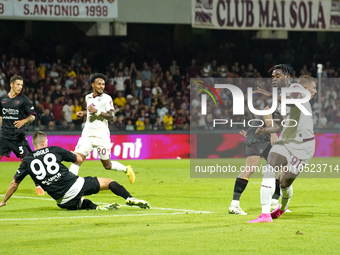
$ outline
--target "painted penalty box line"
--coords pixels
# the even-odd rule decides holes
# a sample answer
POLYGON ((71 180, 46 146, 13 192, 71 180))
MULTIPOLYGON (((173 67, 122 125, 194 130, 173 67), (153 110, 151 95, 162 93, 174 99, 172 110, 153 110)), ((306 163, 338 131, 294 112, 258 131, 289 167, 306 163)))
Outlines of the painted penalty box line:
MULTIPOLYGON (((215 212, 207 211, 201 211, 193 210, 181 209, 169 208, 151 207, 152 209, 161 210, 177 211, 185 213, 187 212, 190 213, 198 213, 196 214, 202 213, 206 214, 213 213, 215 212)), ((48 198, 31 197, 19 196, 12 196, 12 198, 18 198, 29 199, 42 200, 55 201, 55 200, 48 198)), ((100 202, 96 202, 94 203, 101 204, 107 204, 109 203, 100 202)), ((125 207, 129 207, 131 206, 124 205, 120 205, 125 207)), ((0 197, 4 197, 4 195, 2 194, 0 194, 0 197)), ((152 214, 150 215, 154 215, 156 214, 152 214)), ((172 214, 174 214, 173 212, 172 214)))

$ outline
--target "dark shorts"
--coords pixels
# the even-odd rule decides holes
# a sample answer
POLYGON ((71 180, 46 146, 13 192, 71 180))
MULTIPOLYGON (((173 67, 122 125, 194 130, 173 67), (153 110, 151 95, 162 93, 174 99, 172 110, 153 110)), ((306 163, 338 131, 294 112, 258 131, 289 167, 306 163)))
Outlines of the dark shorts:
POLYGON ((250 156, 258 156, 262 157, 266 160, 267 160, 269 152, 272 147, 270 142, 266 142, 268 143, 253 143, 249 145, 246 145, 246 149, 245 152, 246 158, 250 156))
POLYGON ((97 177, 85 177, 84 180, 85 180, 84 184, 82 188, 76 197, 66 203, 62 204, 56 204, 61 208, 71 210, 79 210, 84 208, 82 208, 82 204, 81 197, 89 195, 96 194, 98 193, 100 189, 100 185, 98 181, 97 177))
POLYGON ((10 157, 11 150, 12 151, 13 151, 17 158, 24 158, 28 153, 32 151, 26 137, 19 138, 16 140, 10 140, 6 138, 0 136, 0 155, 10 157))

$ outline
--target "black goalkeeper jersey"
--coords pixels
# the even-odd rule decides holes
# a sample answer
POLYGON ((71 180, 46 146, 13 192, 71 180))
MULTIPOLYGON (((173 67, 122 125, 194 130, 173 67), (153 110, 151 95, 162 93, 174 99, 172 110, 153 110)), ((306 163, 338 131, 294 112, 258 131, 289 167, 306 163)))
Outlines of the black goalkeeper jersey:
POLYGON ((0 115, 3 118, 1 130, 1 136, 11 140, 17 140, 21 136, 26 136, 28 128, 27 124, 24 125, 19 129, 14 126, 15 121, 24 119, 33 114, 35 115, 36 113, 33 105, 26 95, 20 94, 12 99, 6 94, 0 97, 0 115))
POLYGON ((24 159, 16 173, 14 179, 18 181, 22 181, 29 174, 34 181, 34 182, 40 185, 53 199, 57 200, 63 197, 64 195, 76 181, 79 178, 71 172, 69 170, 66 166, 61 163, 63 161, 71 162, 75 162, 77 158, 75 154, 60 147, 56 146, 51 146, 49 147, 43 148, 29 153, 24 159))

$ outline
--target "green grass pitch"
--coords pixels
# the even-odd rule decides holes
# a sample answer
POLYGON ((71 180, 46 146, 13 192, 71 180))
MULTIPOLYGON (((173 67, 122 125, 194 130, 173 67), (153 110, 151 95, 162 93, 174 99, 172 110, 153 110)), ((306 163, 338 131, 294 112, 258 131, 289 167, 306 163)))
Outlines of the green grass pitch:
MULTIPOLYGON (((124 206, 118 211, 69 211, 59 209, 47 194, 41 197, 36 195, 33 181, 28 177, 21 183, 17 191, 5 207, 0 208, 0 254, 241 254, 340 254, 339 234, 340 230, 340 178, 298 178, 294 184, 294 194, 290 204, 291 213, 286 213, 272 223, 246 224, 261 213, 260 198, 260 178, 251 179, 241 199, 241 207, 249 214, 245 216, 228 215, 228 207, 232 198, 234 179, 228 178, 194 179, 190 177, 190 160, 139 160, 135 161, 120 161, 124 164, 133 164, 136 175, 136 182, 132 186, 123 173, 105 170, 99 161, 85 161, 80 169, 80 176, 94 176, 111 178, 123 185, 136 197, 147 200, 153 207, 149 210, 124 206)), ((18 162, 10 163, 0 162, 1 199, 6 191, 19 164, 18 162)), ((107 191, 91 196, 93 202, 102 203, 118 202, 124 205, 124 200, 107 191)), ((339 158, 314 158, 311 163, 339 164, 339 158)), ((244 164, 244 159, 224 159, 229 163, 240 166, 244 164)))

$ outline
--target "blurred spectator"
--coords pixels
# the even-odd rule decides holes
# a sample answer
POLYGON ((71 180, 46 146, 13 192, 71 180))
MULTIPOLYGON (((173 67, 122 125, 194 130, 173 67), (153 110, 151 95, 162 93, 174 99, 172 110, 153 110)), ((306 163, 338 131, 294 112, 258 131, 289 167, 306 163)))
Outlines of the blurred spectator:
POLYGON ((186 80, 188 84, 190 80, 190 78, 197 78, 197 75, 198 77, 200 73, 200 69, 197 65, 196 67, 196 60, 194 59, 192 59, 191 64, 187 69, 186 74, 186 80))
POLYGON ((154 99, 159 93, 162 93, 162 90, 159 86, 157 82, 155 83, 154 84, 154 85, 152 89, 152 95, 154 99))
POLYGON ((52 131, 54 128, 54 119, 53 115, 50 111, 49 109, 45 109, 44 112, 41 117, 38 121, 38 123, 39 127, 43 130, 48 130, 50 126, 51 128, 52 126, 52 131))
POLYGON ((134 81, 132 86, 134 91, 135 91, 135 96, 138 98, 143 95, 142 94, 143 80, 141 77, 141 73, 138 71, 136 75, 136 77, 134 81))
POLYGON ((174 75, 176 70, 179 69, 179 65, 178 67, 177 62, 176 60, 172 60, 172 64, 169 68, 169 70, 172 76, 173 75, 174 75))
POLYGON ((71 124, 72 122, 72 113, 73 115, 72 106, 72 99, 69 99, 66 105, 64 105, 62 110, 63 114, 63 118, 67 121, 68 124, 71 124))
POLYGON ((153 126, 150 122, 150 118, 147 117, 147 119, 146 117, 144 123, 145 121, 145 130, 150 131, 148 130, 153 130, 153 126))
POLYGON ((5 85, 4 84, 0 84, 0 97, 5 94, 7 94, 7 92, 5 88, 5 85))
POLYGON ((37 69, 38 74, 39 72, 39 77, 38 79, 40 80, 44 80, 46 77, 46 67, 41 63, 40 63, 38 68, 37 69))
POLYGON ((151 105, 151 91, 150 82, 149 80, 145 80, 144 83, 143 91, 143 95, 144 103, 150 107, 151 105))
POLYGON ((123 115, 119 115, 117 119, 114 123, 114 130, 122 131, 126 130, 126 127, 124 121, 124 117, 123 115))
POLYGON ((125 96, 125 92, 126 86, 125 81, 130 79, 130 77, 126 76, 124 78, 123 73, 123 71, 119 71, 117 77, 113 78, 113 80, 116 84, 115 86, 117 94, 119 93, 117 92, 121 92, 123 96, 125 96))
POLYGON ((184 103, 184 100, 182 98, 181 93, 182 92, 178 91, 176 92, 176 96, 173 101, 174 105, 174 107, 177 111, 178 110, 181 108, 182 103, 184 103))
POLYGON ((125 98, 124 96, 123 98, 123 94, 120 90, 117 94, 117 96, 114 100, 113 102, 114 104, 119 106, 120 107, 125 107, 125 106, 127 102, 125 98))
POLYGON ((137 132, 138 131, 146 130, 145 129, 145 124, 143 120, 142 121, 142 117, 138 117, 137 121, 135 123, 137 132))
POLYGON ((0 67, 0 85, 2 85, 6 86, 6 76, 4 72, 3 74, 3 71, 0 67))
POLYGON ((149 115, 150 121, 150 122, 153 126, 155 124, 158 116, 154 105, 152 105, 150 109, 149 115))
POLYGON ((164 117, 163 119, 164 127, 165 130, 172 130, 173 128, 173 117, 171 116, 169 110, 164 117))
POLYGON ((50 71, 49 75, 51 78, 52 80, 53 78, 54 83, 57 83, 57 79, 58 79, 60 75, 59 76, 59 72, 57 72, 57 67, 56 63, 53 63, 53 64, 50 71))
POLYGON ((177 118, 174 124, 175 125, 177 130, 182 130, 184 125, 183 115, 181 113, 177 118))
POLYGON ((178 69, 176 69, 174 74, 173 76, 173 80, 175 84, 175 90, 178 91, 182 91, 183 88, 182 83, 182 78, 180 74, 180 70, 178 69))
POLYGON ((129 131, 134 131, 135 130, 134 125, 133 125, 131 120, 128 120, 127 122, 126 129, 124 130, 129 131))
POLYGON ((75 77, 74 75, 70 75, 69 77, 68 75, 68 79, 65 81, 65 85, 67 93, 68 94, 69 94, 69 90, 70 88, 74 83, 75 77))
POLYGON ((83 58, 82 63, 80 68, 80 72, 83 74, 85 73, 86 74, 90 74, 91 72, 91 67, 88 65, 87 58, 83 58))
POLYGON ((325 116, 324 112, 321 112, 321 118, 319 119, 321 127, 324 128, 326 128, 328 123, 328 121, 326 117, 325 116))
POLYGON ((82 124, 83 120, 82 118, 80 119, 78 119, 78 116, 76 114, 77 112, 82 111, 82 107, 79 103, 78 99, 74 99, 74 105, 72 105, 72 124, 73 122, 75 126, 80 126, 82 124))
POLYGON ((143 81, 148 80, 150 80, 152 75, 152 74, 148 65, 145 61, 143 64, 143 70, 141 72, 141 77, 143 81))
POLYGON ((53 108, 52 112, 54 116, 55 123, 58 129, 59 126, 61 126, 62 122, 62 115, 63 105, 61 105, 59 99, 55 99, 53 102, 53 108))
POLYGON ((160 117, 157 117, 156 121, 153 125, 153 130, 164 130, 164 128, 163 124, 160 119, 160 117))
POLYGON ((26 83, 26 85, 28 89, 29 93, 33 93, 36 92, 39 86, 40 82, 39 82, 37 77, 34 73, 34 75, 32 75, 30 80, 26 83))

